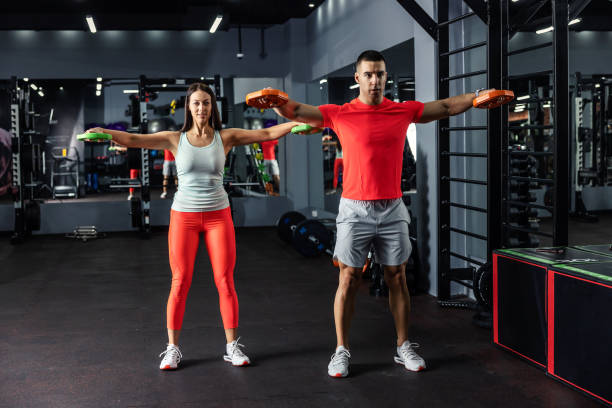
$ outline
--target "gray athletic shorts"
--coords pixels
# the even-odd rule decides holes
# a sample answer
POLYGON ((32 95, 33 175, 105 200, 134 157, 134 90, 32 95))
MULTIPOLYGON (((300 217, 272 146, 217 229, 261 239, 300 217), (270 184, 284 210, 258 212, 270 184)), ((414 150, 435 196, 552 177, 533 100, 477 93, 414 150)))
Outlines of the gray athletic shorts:
POLYGON ((174 161, 169 161, 165 160, 163 164, 162 175, 165 176, 169 177, 171 176, 176 177, 177 175, 176 162, 174 161))
POLYGON ((337 230, 334 257, 344 264, 353 267, 362 267, 365 263, 369 250, 373 245, 375 261, 383 265, 396 266, 408 261, 412 248, 409 237, 409 229, 410 217, 408 211, 401 198, 389 200, 377 200, 365 201, 340 198, 339 211, 336 221, 337 230))
POLYGON ((265 169, 267 174, 271 176, 280 176, 279 166, 277 160, 264 160, 265 169))

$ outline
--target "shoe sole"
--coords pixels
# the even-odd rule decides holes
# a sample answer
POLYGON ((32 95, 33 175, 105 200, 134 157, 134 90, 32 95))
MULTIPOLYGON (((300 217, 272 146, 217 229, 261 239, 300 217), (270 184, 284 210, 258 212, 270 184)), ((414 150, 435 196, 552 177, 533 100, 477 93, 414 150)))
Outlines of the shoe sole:
POLYGON ((168 365, 161 368, 160 366, 160 370, 165 371, 172 371, 177 369, 179 367, 172 367, 168 365))
POLYGON ((344 375, 341 373, 332 374, 328 372, 328 375, 333 378, 346 378, 348 375, 348 373, 344 374, 344 375))
POLYGON ((416 369, 411 369, 404 366, 406 365, 402 362, 395 360, 396 363, 403 366, 406 370, 414 372, 418 372, 422 371, 426 369, 426 366, 420 366, 416 369))
MULTIPOLYGON (((251 364, 250 363, 249 361, 246 361, 241 364, 233 364, 232 362, 232 366, 239 367, 247 366, 251 364)), ((232 361, 231 359, 225 356, 224 357, 224 361, 229 362, 231 363, 232 361)))

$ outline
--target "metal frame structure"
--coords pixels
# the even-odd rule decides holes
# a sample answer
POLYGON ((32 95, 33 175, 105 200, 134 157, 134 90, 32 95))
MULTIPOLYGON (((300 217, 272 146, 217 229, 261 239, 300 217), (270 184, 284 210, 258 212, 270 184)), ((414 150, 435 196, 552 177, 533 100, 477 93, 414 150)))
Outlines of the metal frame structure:
MULTIPOLYGON (((504 35, 501 45, 504 49, 503 67, 505 72, 502 87, 508 88, 510 79, 522 79, 539 75, 552 75, 553 103, 553 125, 508 126, 501 129, 503 150, 502 185, 504 189, 502 195, 504 202, 501 221, 505 231, 517 231, 551 238, 553 246, 566 246, 568 242, 568 215, 570 199, 569 180, 571 180, 570 163, 569 81, 568 60, 568 0, 542 0, 515 17, 518 23, 514 24, 510 21, 509 0, 500 0, 502 19, 512 29, 504 35), (530 21, 533 17, 548 1, 552 5, 553 41, 508 52, 508 42, 519 29, 530 21), (553 70, 517 75, 508 75, 508 57, 551 46, 553 53, 553 70), (523 129, 534 130, 553 129, 554 147, 553 152, 535 151, 510 151, 509 146, 509 137, 508 130, 521 130, 523 129), (539 157, 552 156, 554 169, 553 178, 520 177, 511 175, 510 156, 525 156, 539 157), (553 232, 549 233, 529 228, 524 228, 510 225, 509 216, 511 207, 518 207, 549 210, 553 216, 553 232), (512 180, 519 183, 551 184, 553 191, 553 205, 542 205, 512 201, 509 192, 509 186, 512 180)), ((540 103, 542 100, 530 98, 526 103, 540 103)), ((506 247, 510 242, 502 240, 506 247)))
MULTIPOLYGON (((505 245, 504 230, 512 228, 508 222, 508 214, 511 206, 540 208, 546 207, 528 203, 516 203, 509 200, 509 186, 511 182, 533 182, 552 183, 554 190, 554 224, 552 237, 554 245, 567 245, 568 238, 567 217, 569 198, 568 184, 569 176, 569 92, 554 91, 554 128, 555 142, 554 158, 555 174, 553 180, 511 176, 509 142, 508 106, 489 111, 487 126, 450 127, 448 119, 438 121, 438 169, 439 173, 438 194, 438 299, 445 300, 450 299, 450 282, 455 281, 469 288, 474 287, 465 281, 472 279, 474 268, 451 268, 451 256, 482 267, 483 262, 452 251, 451 246, 451 233, 456 233, 485 241, 487 246, 487 261, 491 261, 492 251, 505 245), (449 138, 454 131, 488 130, 487 154, 450 152, 449 138), (450 173, 450 158, 453 156, 487 159, 487 181, 453 177, 450 173), (487 186, 487 209, 460 203, 450 201, 450 183, 477 184, 487 186), (451 207, 487 214, 487 236, 451 227, 451 207)), ((523 8, 515 26, 509 19, 509 0, 490 1, 485 4, 474 0, 463 0, 474 11, 448 20, 449 0, 438 0, 437 23, 430 18, 414 0, 397 0, 406 10, 438 44, 438 99, 449 97, 449 81, 486 74, 488 88, 507 89, 509 84, 508 57, 552 45, 554 49, 554 90, 568 90, 568 20, 568 0, 542 0, 523 8), (547 1, 551 1, 553 6, 554 39, 551 43, 509 51, 508 44, 513 35, 532 19, 547 1), (449 50, 449 25, 475 15, 488 25, 488 40, 455 49, 449 50), (480 47, 487 47, 487 69, 450 76, 449 71, 449 56, 465 52, 480 47)), ((527 152, 537 156, 543 152, 527 152)), ((577 13, 579 8, 574 7, 572 12, 577 13)))
MULTIPOLYGON (((488 126, 470 126, 450 127, 448 118, 438 122, 438 166, 440 180, 438 186, 439 202, 438 207, 438 243, 439 247, 438 264, 438 299, 444 301, 451 298, 451 281, 473 289, 474 266, 458 268, 451 267, 451 258, 455 258, 480 267, 486 262, 455 252, 451 247, 451 233, 459 234, 486 242, 487 261, 490 261, 492 250, 498 247, 500 237, 498 220, 500 213, 500 184, 497 179, 500 173, 501 161, 494 158, 501 158, 500 144, 495 132, 490 130, 499 127, 502 122, 502 109, 488 111, 488 126), (453 132, 467 132, 488 130, 487 154, 450 152, 450 138, 453 132), (450 167, 450 159, 453 156, 487 159, 487 181, 452 177, 450 167), (487 186, 487 209, 451 201, 451 186, 452 182, 457 183, 487 186), (487 236, 470 231, 451 227, 451 207, 486 214, 487 224, 487 236)), ((489 3, 485 16, 488 27, 488 40, 449 50, 449 25, 475 15, 482 17, 479 13, 470 12, 448 20, 448 0, 440 0, 438 4, 438 79, 438 100, 449 97, 449 81, 472 77, 486 75, 488 87, 501 88, 501 33, 500 14, 497 4, 489 3), (482 47, 487 47, 487 68, 451 76, 449 72, 449 57, 482 47)))
POLYGON ((14 231, 10 240, 12 244, 21 243, 33 231, 40 230, 40 207, 34 196, 34 190, 37 185, 35 181, 35 172, 39 172, 41 165, 44 169, 44 152, 41 157, 40 146, 32 143, 32 136, 40 134, 35 131, 34 120, 35 115, 33 103, 30 98, 30 89, 26 84, 21 86, 17 78, 13 76, 10 80, 8 87, 10 98, 10 127, 9 132, 11 136, 12 154, 12 180, 14 215, 14 231))

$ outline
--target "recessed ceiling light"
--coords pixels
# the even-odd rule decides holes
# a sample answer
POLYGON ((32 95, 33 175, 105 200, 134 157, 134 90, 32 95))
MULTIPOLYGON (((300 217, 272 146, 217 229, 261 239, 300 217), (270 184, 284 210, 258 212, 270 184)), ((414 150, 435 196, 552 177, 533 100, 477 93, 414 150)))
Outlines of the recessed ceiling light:
POLYGON ((211 33, 215 33, 221 22, 223 17, 222 15, 217 15, 209 31, 211 33))
POLYGON ((548 32, 553 31, 553 26, 549 26, 549 27, 542 29, 536 31, 536 34, 542 34, 548 32))
POLYGON ((86 16, 86 20, 89 27, 91 33, 96 33, 97 31, 93 18, 91 15, 87 15, 89 16, 86 16))

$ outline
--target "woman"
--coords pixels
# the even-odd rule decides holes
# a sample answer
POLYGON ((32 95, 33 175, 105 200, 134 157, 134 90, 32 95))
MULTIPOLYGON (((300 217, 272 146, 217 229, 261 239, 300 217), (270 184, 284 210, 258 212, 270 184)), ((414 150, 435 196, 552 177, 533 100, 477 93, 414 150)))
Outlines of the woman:
POLYGON ((175 370, 182 357, 178 344, 185 308, 185 302, 192 278, 196 254, 199 242, 199 233, 203 231, 219 295, 220 309, 227 342, 224 359, 236 366, 250 365, 250 359, 243 353, 237 337, 238 317, 238 302, 233 279, 236 256, 234 228, 227 195, 222 185, 225 157, 232 147, 277 139, 284 136, 299 123, 291 122, 264 129, 248 130, 234 128, 222 129, 215 96, 211 88, 204 84, 194 83, 188 89, 185 104, 185 122, 181 131, 166 131, 150 134, 132 134, 120 131, 95 128, 87 131, 109 133, 115 142, 124 146, 171 151, 175 157, 179 182, 172 206, 168 238, 170 264, 172 272, 172 283, 167 309, 168 346, 160 355, 162 359, 160 370, 175 370))

